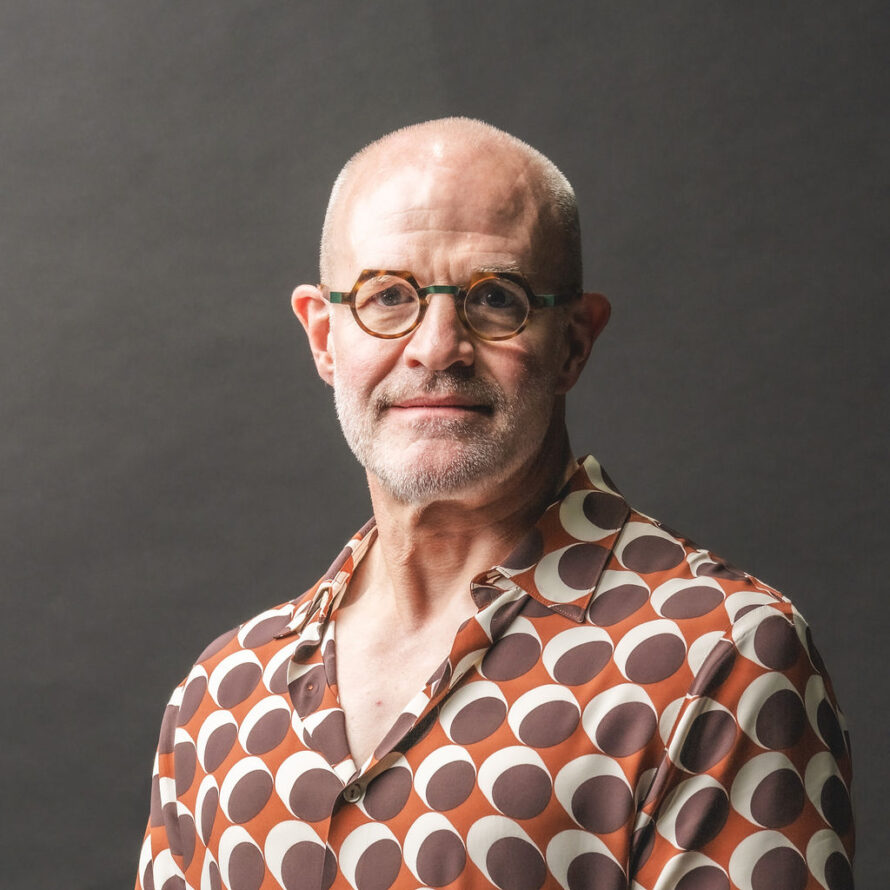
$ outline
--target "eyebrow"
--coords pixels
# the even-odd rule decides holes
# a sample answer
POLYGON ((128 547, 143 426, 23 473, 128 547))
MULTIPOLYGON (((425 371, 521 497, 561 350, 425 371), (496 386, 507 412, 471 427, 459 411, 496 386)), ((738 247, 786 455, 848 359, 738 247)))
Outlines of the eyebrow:
POLYGON ((521 274, 522 270, 514 263, 508 263, 504 264, 485 264, 478 267, 474 267, 473 273, 508 273, 521 274))

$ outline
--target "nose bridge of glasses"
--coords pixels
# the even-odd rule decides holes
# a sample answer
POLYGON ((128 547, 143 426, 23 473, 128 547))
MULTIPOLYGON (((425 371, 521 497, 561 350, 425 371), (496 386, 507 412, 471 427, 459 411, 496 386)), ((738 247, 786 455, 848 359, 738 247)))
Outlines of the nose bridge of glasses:
POLYGON ((419 311, 406 343, 404 354, 407 360, 421 364, 431 370, 442 370, 454 364, 472 365, 475 347, 472 329, 467 323, 462 304, 463 288, 444 284, 415 289, 420 299, 419 311))
POLYGON ((421 298, 431 296, 437 294, 448 294, 454 296, 463 295, 464 289, 455 285, 430 285, 425 287, 419 288, 418 293, 421 298))
POLYGON ((418 287, 417 292, 421 302, 424 316, 430 308, 430 297, 437 295, 452 296, 451 301, 455 314, 465 328, 466 326, 462 306, 462 301, 466 294, 465 289, 459 286, 453 285, 430 285, 419 289, 418 287))

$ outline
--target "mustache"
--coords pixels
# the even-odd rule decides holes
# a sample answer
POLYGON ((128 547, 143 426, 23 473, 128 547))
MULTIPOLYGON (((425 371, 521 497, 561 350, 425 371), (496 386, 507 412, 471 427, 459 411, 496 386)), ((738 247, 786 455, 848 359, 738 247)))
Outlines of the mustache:
POLYGON ((505 399, 502 389, 492 382, 474 375, 472 371, 468 374, 457 369, 446 369, 441 371, 423 372, 405 378, 387 382, 374 392, 374 404, 378 412, 402 401, 422 396, 461 397, 487 408, 496 409, 504 405, 505 399))

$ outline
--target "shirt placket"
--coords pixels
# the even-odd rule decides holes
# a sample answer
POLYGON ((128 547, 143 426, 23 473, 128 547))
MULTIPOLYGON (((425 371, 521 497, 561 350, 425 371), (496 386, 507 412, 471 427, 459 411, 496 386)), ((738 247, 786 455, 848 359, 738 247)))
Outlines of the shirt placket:
POLYGON ((319 756, 312 769, 319 769, 323 760, 341 788, 330 800, 330 809, 324 818, 315 820, 307 827, 330 852, 320 859, 317 883, 304 873, 304 886, 327 887, 332 853, 335 858, 338 851, 332 846, 333 822, 343 802, 354 803, 358 798, 354 784, 349 783, 357 770, 349 752, 345 728, 345 718, 329 676, 326 653, 332 651, 334 626, 331 619, 351 573, 347 568, 321 584, 305 608, 297 611, 289 627, 281 635, 297 633, 297 640, 288 667, 288 692, 293 708, 292 725, 306 752, 319 756))
POLYGON ((371 781, 392 765, 399 754, 407 752, 417 740, 425 735, 429 720, 433 720, 446 699, 468 678, 482 661, 494 643, 507 629, 509 623, 500 626, 497 634, 493 636, 491 630, 491 618, 509 603, 527 599, 527 593, 496 569, 477 578, 472 586, 474 599, 481 606, 457 631, 449 653, 422 689, 411 700, 380 743, 372 756, 353 777, 354 794, 362 793, 371 781))

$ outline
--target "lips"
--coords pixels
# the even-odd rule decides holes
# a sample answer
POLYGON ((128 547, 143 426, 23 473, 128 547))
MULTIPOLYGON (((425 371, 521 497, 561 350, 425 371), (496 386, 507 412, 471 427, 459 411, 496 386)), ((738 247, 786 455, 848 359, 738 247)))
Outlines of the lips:
POLYGON ((388 410, 394 413, 404 412, 405 416, 420 416, 425 412, 431 418, 438 414, 442 419, 465 417, 471 414, 490 416, 503 407, 504 399, 501 391, 494 383, 473 375, 446 370, 425 375, 408 375, 387 380, 379 386, 374 394, 375 409, 378 417, 388 410))
POLYGON ((397 409, 448 409, 482 411, 488 410, 488 406, 459 396, 446 396, 438 397, 426 395, 413 398, 401 399, 390 406, 397 409))

